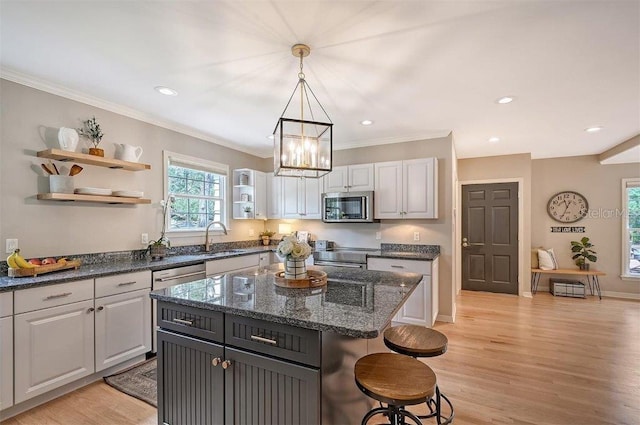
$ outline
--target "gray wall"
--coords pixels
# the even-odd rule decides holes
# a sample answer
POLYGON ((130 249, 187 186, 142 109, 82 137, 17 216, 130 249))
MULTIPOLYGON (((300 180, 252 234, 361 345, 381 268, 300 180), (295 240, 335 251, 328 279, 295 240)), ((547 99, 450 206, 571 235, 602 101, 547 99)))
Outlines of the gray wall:
MULTIPOLYGON (((148 233, 150 239, 158 238, 161 227, 162 219, 158 203, 163 197, 162 150, 167 150, 228 164, 230 168, 260 168, 264 160, 257 157, 71 100, 0 79, 1 100, 0 159, 0 239, 3 249, 5 238, 17 238, 25 257, 38 257, 144 248, 140 243, 140 233, 148 233), (107 157, 114 157, 114 143, 126 143, 145 149, 140 161, 151 165, 151 171, 131 172, 86 165, 82 173, 74 178, 76 187, 99 187, 115 189, 141 190, 152 201, 152 205, 120 206, 103 204, 67 203, 35 200, 36 193, 48 191, 48 182, 38 166, 44 161, 36 157, 36 152, 52 147, 58 147, 57 142, 49 138, 61 127, 81 127, 83 121, 94 115, 104 129, 105 136, 100 146, 105 149, 107 157)), ((214 241, 258 239, 249 235, 249 229, 262 230, 264 223, 254 220, 231 220, 229 236, 215 236, 214 241)), ((205 242, 203 235, 185 237, 169 234, 173 246, 205 242)), ((87 146, 81 141, 77 150, 87 146)))

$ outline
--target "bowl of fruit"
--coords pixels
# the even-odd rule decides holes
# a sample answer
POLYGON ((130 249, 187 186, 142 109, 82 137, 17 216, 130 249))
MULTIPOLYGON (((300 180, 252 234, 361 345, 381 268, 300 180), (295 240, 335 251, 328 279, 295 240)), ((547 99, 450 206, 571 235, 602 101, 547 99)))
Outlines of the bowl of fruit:
POLYGON ((20 253, 20 249, 16 249, 6 260, 9 267, 8 274, 11 277, 33 277, 42 274, 62 270, 73 269, 77 269, 81 264, 80 260, 70 260, 65 257, 58 258, 50 257, 41 259, 37 258, 26 260, 20 253))

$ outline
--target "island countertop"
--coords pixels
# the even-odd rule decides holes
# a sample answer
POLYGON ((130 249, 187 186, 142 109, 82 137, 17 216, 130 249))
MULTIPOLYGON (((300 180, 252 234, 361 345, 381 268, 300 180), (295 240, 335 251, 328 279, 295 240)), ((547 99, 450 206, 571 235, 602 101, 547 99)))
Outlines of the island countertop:
POLYGON ((325 287, 306 289, 287 289, 276 286, 274 273, 279 270, 277 265, 263 270, 257 268, 198 280, 151 292, 151 298, 161 301, 221 312, 304 328, 332 332, 357 338, 376 338, 387 325, 422 279, 423 275, 412 273, 398 273, 314 266, 308 268, 327 272, 329 282, 325 287))

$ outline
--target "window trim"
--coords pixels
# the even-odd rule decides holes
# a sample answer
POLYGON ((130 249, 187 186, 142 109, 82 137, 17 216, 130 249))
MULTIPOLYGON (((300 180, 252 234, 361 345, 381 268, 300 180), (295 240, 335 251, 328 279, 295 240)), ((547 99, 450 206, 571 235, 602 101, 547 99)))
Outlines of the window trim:
MULTIPOLYGON (((198 168, 205 169, 201 171, 210 172, 225 176, 224 193, 224 212, 222 220, 228 231, 232 229, 229 227, 230 196, 231 192, 229 191, 230 169, 229 165, 174 152, 163 150, 163 199, 168 199, 169 195, 168 191, 169 187, 168 182, 168 168, 171 161, 198 168)), ((167 233, 173 237, 184 237, 199 236, 205 233, 205 228, 191 229, 169 229, 170 223, 166 223, 167 233)), ((216 225, 210 231, 222 233, 222 229, 216 225)), ((167 214, 166 221, 170 220, 167 214)))
POLYGON ((623 208, 621 234, 621 277, 622 280, 632 281, 636 281, 640 280, 640 274, 631 274, 629 269, 630 257, 630 243, 627 237, 627 233, 629 222, 629 214, 626 191, 629 183, 635 183, 640 185, 640 178, 624 178, 621 182, 621 203, 623 208))

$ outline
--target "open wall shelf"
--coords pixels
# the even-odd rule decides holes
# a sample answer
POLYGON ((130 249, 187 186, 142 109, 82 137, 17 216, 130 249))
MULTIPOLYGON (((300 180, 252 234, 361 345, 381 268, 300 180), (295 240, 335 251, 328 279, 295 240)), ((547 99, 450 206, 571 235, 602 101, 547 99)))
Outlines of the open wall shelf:
POLYGON ((50 193, 42 193, 37 195, 37 200, 66 201, 75 201, 90 202, 114 204, 150 204, 151 200, 150 199, 109 196, 84 195, 80 194, 50 193))
POLYGON ((121 169, 131 171, 141 171, 150 170, 151 166, 148 164, 131 162, 85 154, 76 152, 66 151, 59 149, 48 149, 37 153, 37 157, 63 161, 73 161, 84 164, 105 167, 113 169, 121 169))

